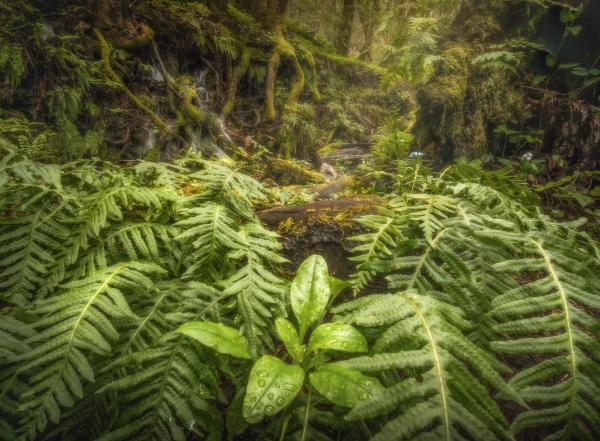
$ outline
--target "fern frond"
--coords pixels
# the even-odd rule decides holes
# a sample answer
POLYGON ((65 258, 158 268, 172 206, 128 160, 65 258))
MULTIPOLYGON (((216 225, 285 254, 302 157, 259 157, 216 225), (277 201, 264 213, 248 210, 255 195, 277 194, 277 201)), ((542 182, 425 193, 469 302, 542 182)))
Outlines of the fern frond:
POLYGON ((87 237, 97 237, 104 228, 112 221, 122 221, 124 217, 124 210, 139 209, 146 209, 153 212, 158 213, 162 212, 164 201, 171 198, 167 193, 158 189, 135 186, 130 182, 126 182, 122 184, 103 189, 91 195, 85 201, 85 209, 80 215, 83 220, 80 234, 82 242, 87 237))
POLYGON ((597 342, 600 338, 600 326, 597 315, 600 310, 600 267, 595 260, 577 246, 573 241, 542 233, 538 233, 517 239, 523 246, 522 252, 525 257, 496 264, 497 270, 519 274, 525 271, 528 282, 504 293, 493 300, 493 315, 499 321, 496 331, 505 338, 491 344, 497 352, 512 356, 523 355, 532 356, 543 360, 524 369, 511 379, 511 384, 520 390, 524 399, 535 405, 535 409, 529 410, 519 415, 512 424, 516 434, 527 428, 541 426, 553 428, 544 440, 593 439, 600 431, 600 352, 597 342), (541 277, 531 280, 530 271, 538 271, 541 277))
POLYGON ((35 331, 28 325, 6 314, 0 316, 0 435, 0 439, 5 440, 12 440, 18 437, 16 429, 17 422, 20 416, 18 409, 19 405, 18 396, 26 390, 26 385, 17 374, 15 365, 13 361, 16 357, 25 353, 31 349, 23 340, 34 335, 35 331))
POLYGON ((145 313, 135 324, 119 349, 120 357, 106 369, 105 375, 112 375, 115 369, 125 371, 118 379, 109 382, 97 392, 111 393, 122 410, 115 426, 110 428, 101 440, 174 440, 185 439, 185 433, 201 434, 216 441, 220 439, 222 428, 220 413, 209 401, 220 396, 215 367, 220 365, 207 348, 181 334, 175 333, 174 329, 186 322, 208 317, 218 317, 219 302, 226 297, 201 283, 174 280, 159 283, 159 296, 147 301, 145 305, 135 305, 145 313))
POLYGON ((184 218, 175 225, 183 231, 176 238, 183 246, 194 250, 190 256, 192 264, 186 269, 186 274, 190 275, 200 271, 210 274, 217 275, 227 269, 223 257, 229 250, 236 249, 241 245, 235 222, 226 206, 208 202, 197 207, 180 210, 180 215, 184 218))
POLYGON ((68 247, 61 250, 58 254, 47 277, 43 292, 54 290, 65 278, 71 280, 93 275, 102 270, 123 260, 142 260, 159 264, 165 251, 171 249, 173 240, 176 235, 176 229, 171 226, 148 222, 126 222, 108 230, 96 239, 89 242, 85 250, 80 250, 80 243, 73 238, 68 247))
POLYGON ((467 339, 464 335, 470 327, 461 310, 431 297, 419 295, 413 291, 377 297, 364 308, 350 312, 352 322, 363 327, 381 327, 383 314, 388 316, 384 321, 387 326, 376 342, 374 347, 378 354, 371 357, 361 357, 340 362, 345 367, 369 372, 402 368, 409 377, 391 386, 382 394, 361 402, 347 416, 351 419, 363 419, 391 413, 391 418, 372 440, 394 440, 419 439, 427 435, 446 440, 463 439, 512 439, 507 422, 491 395, 493 390, 504 392, 513 399, 517 396, 504 381, 498 372, 502 365, 467 339), (395 310, 389 310, 392 303, 395 310))
POLYGON ((350 260, 357 262, 357 270, 352 276, 351 281, 355 294, 366 287, 376 273, 372 268, 373 263, 382 256, 387 257, 392 256, 392 251, 397 245, 398 241, 402 239, 403 235, 398 225, 399 220, 395 213, 388 211, 382 211, 381 215, 372 215, 364 216, 357 220, 358 223, 372 232, 350 238, 348 239, 357 242, 361 242, 361 245, 356 246, 351 251, 357 255, 350 258, 350 260))
POLYGON ((108 268, 95 276, 68 283, 63 292, 39 302, 35 312, 41 317, 32 325, 38 333, 25 341, 33 349, 15 358, 19 363, 18 373, 27 376, 30 388, 19 397, 22 403, 20 408, 25 414, 19 430, 25 438, 32 439, 46 428, 48 420, 58 424, 62 407, 71 407, 75 401, 83 396, 82 379, 94 382, 94 371, 89 359, 93 355, 104 357, 110 354, 111 348, 109 341, 118 339, 118 333, 111 322, 117 319, 133 316, 125 297, 126 293, 151 292, 154 282, 145 274, 159 274, 163 271, 155 266, 132 262, 126 262, 108 268))
POLYGON ((202 161, 203 169, 190 174, 190 178, 197 180, 204 186, 202 193, 189 197, 186 203, 187 206, 192 205, 200 201, 211 201, 229 206, 235 212, 250 220, 255 218, 252 209, 253 204, 258 201, 264 200, 266 196, 266 192, 262 185, 252 178, 222 165, 206 161, 202 161))
POLYGON ((24 214, 0 222, 0 288, 3 292, 2 298, 13 303, 21 304, 33 298, 44 279, 49 269, 53 264, 62 244, 69 234, 69 230, 57 218, 60 214, 60 207, 52 207, 51 200, 36 208, 29 214, 24 214))
POLYGON ((284 282, 271 271, 269 267, 275 264, 287 261, 276 253, 281 247, 276 234, 267 230, 258 224, 250 224, 241 228, 238 234, 240 245, 238 249, 229 253, 229 258, 242 262, 242 266, 228 279, 222 283, 225 287, 224 294, 235 298, 237 309, 242 325, 242 331, 248 339, 252 350, 257 351, 261 342, 270 347, 271 340, 267 329, 272 325, 276 311, 281 311, 283 298, 285 291, 284 282))
POLYGON ((443 228, 444 224, 444 220, 455 213, 458 201, 448 196, 433 194, 410 194, 403 198, 395 198, 390 201, 390 208, 407 216, 409 221, 417 223, 423 232, 425 238, 430 244, 433 240, 433 236, 443 228))

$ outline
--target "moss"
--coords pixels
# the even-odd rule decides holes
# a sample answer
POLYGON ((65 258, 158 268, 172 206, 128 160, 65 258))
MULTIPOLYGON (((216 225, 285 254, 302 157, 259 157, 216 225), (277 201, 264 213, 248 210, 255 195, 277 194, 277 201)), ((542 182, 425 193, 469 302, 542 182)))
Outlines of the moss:
POLYGON ((165 134, 171 134, 171 131, 164 121, 131 92, 117 73, 112 68, 110 60, 110 52, 108 44, 101 32, 97 29, 93 29, 99 44, 102 59, 107 76, 118 85, 121 89, 137 107, 149 116, 157 127, 165 134))
POLYGON ((515 118, 524 111, 520 92, 513 87, 511 80, 507 73, 471 63, 471 53, 463 46, 456 44, 447 49, 438 65, 433 80, 423 87, 417 95, 419 109, 414 129, 415 139, 422 149, 429 147, 435 156, 445 162, 451 161, 456 156, 476 157, 487 152, 493 128, 515 118))
POLYGON ((307 227, 303 222, 297 223, 289 216, 287 219, 281 222, 278 226, 277 231, 280 235, 288 237, 299 237, 305 234, 307 230, 307 227))
POLYGON ((463 131, 463 108, 467 88, 469 69, 469 62, 467 50, 459 46, 453 46, 445 51, 442 58, 437 64, 434 79, 421 89, 417 95, 419 108, 414 129, 416 141, 422 149, 426 146, 432 146, 435 157, 445 162, 450 161, 453 157, 463 131))
MULTIPOLYGON (((116 40, 116 45, 121 48, 130 50, 135 49, 139 49, 148 46, 154 40, 155 34, 154 30, 150 27, 142 23, 138 26, 135 26, 135 30, 132 31, 130 36, 126 38, 121 37, 116 40)), ((130 27, 134 27, 131 24, 130 27)))
POLYGON ((358 58, 340 55, 323 51, 318 51, 317 54, 322 57, 338 64, 349 66, 355 66, 381 76, 389 76, 387 75, 396 76, 392 72, 385 68, 381 66, 374 64, 366 62, 358 58))
POLYGON ((290 184, 294 183, 298 184, 321 183, 324 181, 324 177, 316 171, 309 169, 289 160, 276 158, 272 158, 269 163, 269 173, 278 179, 279 182, 283 184, 290 184))
POLYGON ((241 78, 245 75, 248 70, 253 52, 251 48, 245 47, 242 51, 240 62, 233 71, 229 83, 226 103, 223 107, 222 112, 226 118, 232 111, 234 107, 236 99, 238 85, 241 78))
POLYGON ((337 142, 330 143, 318 149, 317 153, 320 157, 324 157, 329 155, 335 152, 336 151, 346 143, 342 142, 339 141, 337 142))

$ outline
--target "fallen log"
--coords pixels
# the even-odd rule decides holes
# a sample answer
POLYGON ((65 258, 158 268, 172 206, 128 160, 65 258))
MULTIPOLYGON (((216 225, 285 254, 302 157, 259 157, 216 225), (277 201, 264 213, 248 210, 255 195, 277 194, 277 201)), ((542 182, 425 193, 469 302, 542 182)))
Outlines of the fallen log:
POLYGON ((290 270, 294 270, 305 258, 312 254, 319 254, 324 256, 328 262, 332 273, 338 277, 344 278, 353 272, 354 266, 348 259, 350 250, 357 244, 346 239, 363 231, 361 226, 354 220, 362 215, 376 212, 378 207, 385 205, 385 200, 375 197, 329 200, 323 200, 301 205, 271 208, 256 213, 262 222, 280 234, 286 257, 291 261, 290 270))

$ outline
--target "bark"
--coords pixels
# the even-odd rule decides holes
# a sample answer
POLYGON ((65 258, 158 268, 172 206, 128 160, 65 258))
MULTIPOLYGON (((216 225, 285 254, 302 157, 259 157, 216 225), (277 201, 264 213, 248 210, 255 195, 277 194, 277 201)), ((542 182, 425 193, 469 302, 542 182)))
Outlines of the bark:
POLYGON ((289 60, 294 70, 294 77, 292 78, 290 92, 286 104, 288 106, 293 106, 297 103, 304 88, 305 80, 304 72, 297 57, 296 52, 292 45, 287 41, 284 35, 283 29, 285 16, 289 5, 289 0, 267 0, 267 7, 265 17, 265 23, 273 34, 275 38, 275 44, 268 61, 267 68, 266 86, 265 95, 265 113, 267 120, 272 121, 276 118, 275 99, 275 88, 278 68, 282 58, 289 60))
POLYGON ((240 7, 246 12, 253 16, 253 17, 259 21, 263 21, 264 19, 266 6, 265 4, 265 0, 241 0, 239 3, 240 7))
POLYGON ((153 111, 140 101, 130 90, 125 84, 121 78, 113 69, 110 60, 110 53, 108 44, 102 34, 98 29, 93 29, 99 44, 102 59, 107 76, 118 85, 121 89, 138 108, 149 116, 154 123, 164 134, 171 135, 171 131, 164 121, 153 111))
POLYGON ((356 0, 343 0, 343 5, 341 14, 338 21, 336 37, 336 49, 339 54, 346 56, 348 55, 350 48, 350 43, 352 36, 354 18, 356 10, 356 0))
POLYGON ((360 52, 360 58, 366 60, 372 60, 372 51, 373 43, 377 27, 378 27, 382 11, 381 0, 364 0, 364 5, 359 11, 359 18, 363 30, 364 42, 360 52))
POLYGON ((223 117, 227 117, 234 108, 237 95, 237 91, 240 80, 247 72, 250 64, 252 51, 248 48, 244 48, 242 52, 240 63, 233 69, 231 69, 228 87, 227 100, 222 110, 223 117))

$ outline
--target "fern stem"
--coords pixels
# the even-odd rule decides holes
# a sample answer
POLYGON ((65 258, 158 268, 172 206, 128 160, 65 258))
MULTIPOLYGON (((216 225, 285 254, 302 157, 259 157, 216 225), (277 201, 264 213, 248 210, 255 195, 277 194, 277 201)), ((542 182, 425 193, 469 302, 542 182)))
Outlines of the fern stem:
POLYGON ((444 432, 444 439, 447 441, 451 441, 450 428, 450 424, 448 408, 448 400, 446 386, 443 374, 442 365, 437 346, 430 328, 425 318, 420 309, 414 300, 407 296, 406 299, 413 309, 419 318, 427 334, 428 339, 431 346, 436 372, 440 387, 440 393, 442 405, 444 432))
POLYGON ((430 253, 435 247, 437 243, 448 230, 448 228, 444 228, 446 229, 441 230, 432 241, 431 244, 428 244, 427 249, 424 253, 419 262, 411 278, 410 282, 407 286, 407 290, 413 288, 417 278, 420 274, 422 268, 430 253))
MULTIPOLYGON (((577 387, 575 387, 575 380, 577 372, 577 368, 574 339, 571 322, 570 311, 570 307, 566 293, 560 280, 555 270, 549 255, 540 243, 532 239, 532 241, 539 250, 543 257, 550 275, 554 281, 558 289, 564 309, 565 326, 568 336, 568 340, 570 359, 571 381, 573 382, 569 401, 569 415, 572 415, 575 405, 577 387)), ((568 426, 570 431, 572 420, 571 419, 568 426)))
POLYGON ((309 415, 311 400, 312 389, 309 385, 308 394, 306 408, 304 419, 303 428, 302 432, 301 439, 300 441, 304 441, 306 436, 308 425, 309 415))
POLYGON ((285 417, 284 415, 283 421, 282 428, 280 436, 279 441, 283 441, 285 440, 285 436, 291 415, 289 412, 286 412, 285 417))

